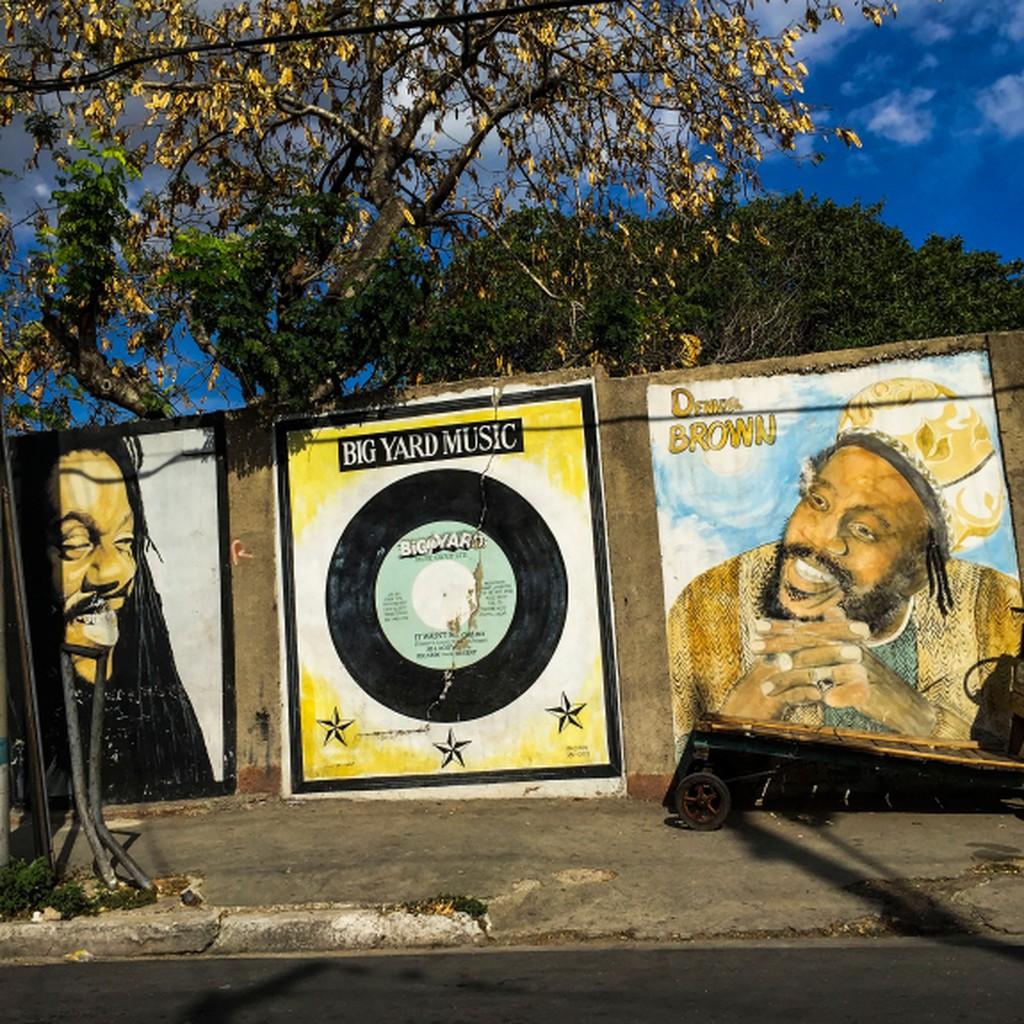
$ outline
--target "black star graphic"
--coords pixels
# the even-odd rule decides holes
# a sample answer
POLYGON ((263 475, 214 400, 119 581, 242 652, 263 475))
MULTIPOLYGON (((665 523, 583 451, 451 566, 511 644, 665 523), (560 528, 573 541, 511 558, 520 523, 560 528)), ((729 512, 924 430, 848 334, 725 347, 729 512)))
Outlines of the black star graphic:
POLYGON ((571 724, 581 729, 583 728, 577 717, 587 703, 573 705, 563 690, 560 705, 544 709, 549 713, 559 717, 558 732, 562 732, 566 724, 571 724))
POLYGON ((453 759, 457 760, 462 767, 466 767, 461 751, 462 748, 470 744, 473 741, 457 741, 454 737, 452 729, 450 727, 446 744, 432 744, 445 755, 441 768, 446 767, 453 759))
POLYGON ((333 715, 332 719, 317 720, 317 723, 323 726, 326 730, 323 745, 327 745, 330 740, 335 739, 339 741, 343 746, 348 746, 344 736, 344 731, 353 724, 354 720, 341 721, 339 712, 336 706, 333 711, 333 715))

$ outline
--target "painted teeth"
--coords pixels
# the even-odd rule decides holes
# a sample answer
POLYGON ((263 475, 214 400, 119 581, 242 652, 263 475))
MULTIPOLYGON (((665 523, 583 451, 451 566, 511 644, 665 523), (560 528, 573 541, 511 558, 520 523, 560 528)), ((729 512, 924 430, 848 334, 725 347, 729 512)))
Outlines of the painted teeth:
POLYGON ((108 605, 101 610, 88 613, 78 616, 83 635, 87 640, 101 647, 113 647, 117 642, 119 633, 117 615, 108 605))
POLYGON ((835 583, 835 579, 830 573, 819 570, 802 559, 796 559, 795 568, 798 574, 804 579, 814 583, 835 583))

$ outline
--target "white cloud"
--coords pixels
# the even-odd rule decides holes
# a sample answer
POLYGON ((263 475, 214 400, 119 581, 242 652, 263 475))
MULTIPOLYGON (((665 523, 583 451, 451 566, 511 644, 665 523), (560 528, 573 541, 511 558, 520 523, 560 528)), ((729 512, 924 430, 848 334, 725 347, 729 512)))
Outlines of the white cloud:
POLYGON ((862 177, 876 175, 880 173, 877 165, 871 156, 861 151, 851 152, 847 157, 847 164, 850 174, 856 175, 862 177))
POLYGON ((1005 75, 980 92, 976 100, 976 105, 987 123, 1005 138, 1012 139, 1024 135, 1024 72, 1016 75, 1005 75))
POLYGON ((892 141, 905 145, 917 145, 930 138, 934 128, 934 117, 926 106, 935 94, 935 90, 917 87, 906 92, 896 89, 859 111, 860 116, 865 119, 869 130, 892 141))
POLYGON ((891 54, 871 54, 854 68, 849 79, 843 82, 839 89, 843 96, 852 96, 864 91, 869 87, 872 82, 890 78, 894 69, 895 59, 891 54))
POLYGON ((713 526, 696 515, 687 515, 676 518, 665 508, 658 507, 659 538, 662 558, 664 597, 666 611, 670 608, 684 586, 701 573, 723 561, 732 554, 725 542, 716 534, 713 526))
POLYGON ((940 62, 934 54, 930 53, 926 53, 921 59, 918 66, 918 71, 927 71, 939 66, 940 62))
POLYGON ((948 40, 954 35, 954 29, 944 22, 937 20, 928 20, 920 23, 914 28, 914 35, 918 40, 926 45, 931 45, 948 40))
POLYGON ((929 45, 954 39, 965 34, 971 36, 986 35, 996 46, 996 39, 1001 36, 1015 42, 1024 41, 1024 0, 944 0, 941 5, 929 0, 914 4, 901 5, 897 25, 908 28, 919 42, 929 45))
MULTIPOLYGON (((837 0, 836 5, 843 10, 846 20, 843 26, 830 20, 823 23, 817 32, 804 34, 795 45, 795 51, 799 59, 809 63, 824 64, 831 60, 858 33, 871 27, 851 0, 837 0)), ((804 5, 797 3, 787 3, 780 0, 753 0, 750 16, 766 34, 776 36, 789 26, 803 19, 804 5)))
POLYGON ((1016 8, 1008 13, 1002 29, 1003 33, 1015 42, 1024 41, 1024 0, 1018 0, 1016 8))

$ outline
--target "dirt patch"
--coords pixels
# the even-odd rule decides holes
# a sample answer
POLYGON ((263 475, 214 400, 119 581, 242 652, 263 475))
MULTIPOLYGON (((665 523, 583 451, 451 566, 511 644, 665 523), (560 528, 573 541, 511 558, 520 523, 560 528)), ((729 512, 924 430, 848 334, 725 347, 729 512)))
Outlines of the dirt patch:
POLYGON ((557 881, 563 884, 573 886, 609 882, 618 877, 618 873, 608 869, 572 868, 556 872, 552 877, 557 881))

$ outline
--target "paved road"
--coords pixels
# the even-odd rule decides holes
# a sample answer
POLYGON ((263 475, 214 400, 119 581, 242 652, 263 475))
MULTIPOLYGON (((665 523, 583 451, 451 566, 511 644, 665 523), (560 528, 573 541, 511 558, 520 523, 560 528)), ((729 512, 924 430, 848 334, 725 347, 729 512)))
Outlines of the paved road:
POLYGON ((183 960, 0 968, 3 1019, 11 1024, 117 1024, 137 1021, 153 1024, 271 1024, 281 1021, 367 1021, 376 1024, 524 1024, 528 1022, 659 1022, 713 1024, 792 1024, 797 1021, 975 1024, 1018 1024, 1024 1020, 1024 947, 981 943, 875 941, 857 945, 829 942, 788 946, 560 948, 555 949, 297 959, 183 960))

